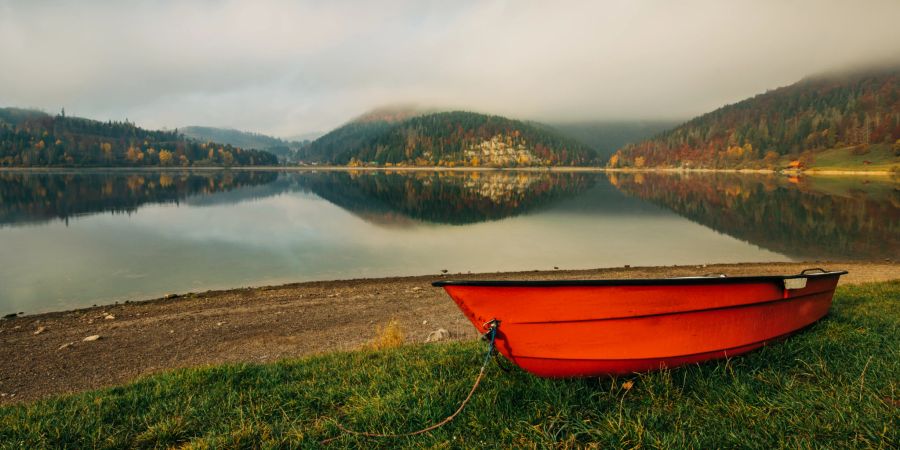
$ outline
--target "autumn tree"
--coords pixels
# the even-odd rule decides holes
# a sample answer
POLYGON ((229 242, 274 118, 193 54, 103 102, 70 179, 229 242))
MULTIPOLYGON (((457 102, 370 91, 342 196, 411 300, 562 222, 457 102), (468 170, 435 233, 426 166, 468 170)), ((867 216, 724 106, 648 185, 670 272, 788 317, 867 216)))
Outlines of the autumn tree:
POLYGON ((106 162, 110 162, 112 159, 112 154, 113 156, 112 149, 112 144, 108 142, 104 142, 100 144, 101 153, 102 152, 103 153, 103 157, 106 162))
POLYGON ((764 161, 772 151, 779 157, 798 158, 807 151, 818 152, 825 149, 852 147, 861 153, 876 145, 883 149, 900 139, 900 70, 896 68, 857 73, 837 78, 821 77, 807 79, 710 112, 650 139, 620 148, 618 161, 609 165, 636 166, 637 157, 644 158, 645 165, 651 167, 693 166, 698 167, 740 167, 759 160, 762 154, 764 161))
MULTIPOLYGON (((42 112, 9 108, 0 108, 0 166, 53 166, 57 165, 74 166, 122 166, 168 164, 190 165, 197 161, 202 161, 208 154, 205 144, 189 140, 176 132, 144 130, 129 122, 102 122, 60 115, 50 116, 42 112), (165 156, 160 160, 156 151, 162 147, 172 154, 171 160, 165 156)), ((227 145, 223 148, 232 153, 232 164, 277 164, 277 157, 271 153, 254 150, 245 150, 227 145)))
POLYGON ((161 166, 168 166, 172 164, 173 158, 173 153, 167 150, 163 149, 159 151, 159 162, 161 166))

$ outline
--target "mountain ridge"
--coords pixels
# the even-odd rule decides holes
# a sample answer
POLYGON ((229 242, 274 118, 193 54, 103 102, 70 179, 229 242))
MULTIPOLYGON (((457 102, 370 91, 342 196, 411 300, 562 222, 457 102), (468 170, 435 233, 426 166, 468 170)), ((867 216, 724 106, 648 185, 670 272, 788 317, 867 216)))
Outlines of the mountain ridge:
POLYGON ((10 107, 0 109, 0 166, 15 167, 130 167, 153 166, 272 165, 278 164, 278 158, 271 153, 259 150, 245 149, 227 144, 200 142, 186 138, 176 130, 150 130, 139 127, 128 121, 99 121, 85 118, 66 116, 64 111, 55 116, 36 110, 10 107))
POLYGON ((607 165, 616 168, 660 167, 665 168, 770 168, 790 167, 799 168, 888 168, 900 163, 900 67, 888 67, 863 71, 830 73, 807 77, 791 85, 780 87, 735 103, 726 105, 638 143, 624 146, 613 154, 607 165))
POLYGON ((442 112, 415 114, 388 119, 355 120, 335 129, 313 142, 304 150, 303 159, 313 162, 346 165, 482 166, 508 167, 512 166, 577 165, 593 164, 596 160, 595 152, 587 146, 558 132, 550 126, 498 116, 465 111, 442 112))
POLYGON ((230 145, 247 149, 263 150, 274 154, 282 160, 289 161, 295 160, 297 152, 306 145, 308 145, 309 141, 290 140, 255 132, 246 131, 228 127, 196 126, 188 126, 178 129, 179 132, 189 138, 202 142, 213 142, 230 145))
POLYGON ((684 121, 664 120, 586 120, 582 121, 562 122, 551 122, 547 124, 566 136, 581 142, 594 150, 597 154, 597 160, 604 163, 620 148, 630 143, 635 143, 680 125, 684 121))

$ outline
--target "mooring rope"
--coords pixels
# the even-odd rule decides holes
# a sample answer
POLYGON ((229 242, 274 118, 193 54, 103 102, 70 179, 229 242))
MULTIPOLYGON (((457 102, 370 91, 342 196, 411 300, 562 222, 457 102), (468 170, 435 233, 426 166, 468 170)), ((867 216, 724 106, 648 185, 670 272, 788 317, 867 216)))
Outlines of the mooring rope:
MULTIPOLYGON (((488 322, 490 330, 485 336, 489 342, 489 346, 484 358, 483 363, 472 387, 466 397, 455 412, 441 421, 422 429, 407 433, 397 434, 384 434, 352 430, 345 427, 338 421, 334 420, 335 425, 344 433, 349 434, 366 437, 379 438, 396 438, 413 436, 426 433, 434 430, 452 421, 461 413, 473 396, 483 377, 487 366, 495 349, 495 339, 499 322, 495 320, 488 322)), ((339 435, 331 438, 326 439, 320 442, 320 445, 327 445, 343 436, 339 435)))

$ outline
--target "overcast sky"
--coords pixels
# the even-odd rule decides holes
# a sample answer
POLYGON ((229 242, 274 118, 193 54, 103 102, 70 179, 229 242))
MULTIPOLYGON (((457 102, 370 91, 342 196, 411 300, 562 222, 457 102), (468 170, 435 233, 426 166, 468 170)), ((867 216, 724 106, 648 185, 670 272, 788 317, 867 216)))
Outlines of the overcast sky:
POLYGON ((308 2, 292 1, 0 1, 0 105, 35 107, 100 119, 129 119, 150 128, 196 125, 224 126, 285 136, 332 128, 369 109, 387 104, 414 103, 430 107, 459 108, 546 121, 686 118, 819 72, 900 57, 900 0, 610 1, 335 1, 308 2))

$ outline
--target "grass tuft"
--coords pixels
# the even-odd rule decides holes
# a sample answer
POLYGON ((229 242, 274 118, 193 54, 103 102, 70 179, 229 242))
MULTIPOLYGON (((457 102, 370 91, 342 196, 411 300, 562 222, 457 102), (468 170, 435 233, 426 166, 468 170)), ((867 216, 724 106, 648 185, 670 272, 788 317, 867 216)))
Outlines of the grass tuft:
MULTIPOLYGON (((507 447, 619 448, 626 447, 681 448, 812 448, 896 448, 900 434, 900 281, 839 288, 831 314, 804 332, 785 341, 734 359, 624 377, 546 381, 516 370, 505 374, 492 365, 469 406, 455 421, 431 433, 410 438, 378 440, 342 435, 332 447, 434 447, 438 448, 507 447)), ((0 448, 240 448, 318 447, 320 440, 340 435, 335 419, 351 429, 398 434, 422 428, 451 414, 470 388, 480 365, 484 344, 477 341, 436 345, 407 345, 379 350, 367 349, 268 364, 238 364, 178 370, 137 380, 126 386, 53 398, 35 403, 0 408, 0 448)))
POLYGON ((382 350, 395 348, 405 344, 405 334, 400 323, 396 320, 392 320, 384 327, 377 326, 375 336, 365 347, 370 350, 382 350))

